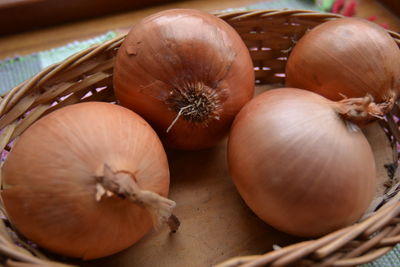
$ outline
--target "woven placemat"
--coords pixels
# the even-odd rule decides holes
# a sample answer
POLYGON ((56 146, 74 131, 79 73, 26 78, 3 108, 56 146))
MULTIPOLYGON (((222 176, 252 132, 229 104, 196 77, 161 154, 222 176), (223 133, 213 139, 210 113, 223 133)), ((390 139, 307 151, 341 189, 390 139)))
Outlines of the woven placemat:
MULTIPOLYGON (((28 79, 46 67, 52 64, 57 63, 78 52, 96 44, 102 43, 117 36, 117 31, 111 31, 97 37, 82 41, 76 41, 63 46, 48 50, 39 52, 24 56, 18 56, 0 61, 0 95, 5 93, 20 83, 28 79)), ((317 5, 318 0, 270 0, 239 8, 229 9, 224 9, 224 11, 262 9, 280 9, 284 8, 291 9, 304 9, 322 11, 327 8, 322 2, 317 5)), ((382 257, 368 264, 361 265, 361 267, 400 267, 400 245, 397 245, 394 249, 382 257)))
POLYGON ((91 39, 82 41, 76 41, 63 46, 44 51, 39 52, 24 56, 18 56, 0 61, 0 94, 3 94, 22 82, 28 79, 43 69, 52 64, 57 63, 76 53, 93 45, 101 43, 111 39, 117 36, 117 32, 111 31, 109 32, 91 39))

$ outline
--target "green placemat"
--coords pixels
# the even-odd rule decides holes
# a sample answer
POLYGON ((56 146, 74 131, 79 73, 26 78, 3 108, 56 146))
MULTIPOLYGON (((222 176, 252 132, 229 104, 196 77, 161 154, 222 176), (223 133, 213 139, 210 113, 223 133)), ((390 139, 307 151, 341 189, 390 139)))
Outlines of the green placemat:
POLYGON ((0 62, 0 95, 5 93, 17 85, 31 77, 43 69, 52 64, 62 61, 68 57, 93 45, 102 43, 117 36, 116 32, 111 31, 107 33, 88 40, 72 42, 64 46, 40 52, 25 56, 19 56, 1 61, 0 62))
MULTIPOLYGON (((89 40, 73 42, 64 46, 45 51, 40 52, 25 56, 11 58, 0 61, 0 94, 3 94, 22 82, 31 77, 47 66, 61 61, 70 56, 95 44, 99 44, 116 37, 117 34, 114 30, 89 40)), ((284 8, 293 9, 304 9, 321 11, 327 8, 333 1, 309 0, 270 0, 240 8, 230 9, 226 9, 225 11, 260 9, 280 9, 284 8), (315 3, 320 1, 320 6, 315 3)), ((400 267, 400 247, 398 244, 394 249, 382 257, 368 264, 365 264, 360 267, 400 267)))

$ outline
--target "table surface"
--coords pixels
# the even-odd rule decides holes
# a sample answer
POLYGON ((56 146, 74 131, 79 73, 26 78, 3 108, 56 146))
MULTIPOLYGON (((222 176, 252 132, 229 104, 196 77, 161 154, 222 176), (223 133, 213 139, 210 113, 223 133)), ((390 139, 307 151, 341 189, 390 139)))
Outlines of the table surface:
MULTIPOLYGON (((0 60, 18 55, 25 55, 63 45, 75 40, 83 40, 103 33, 110 30, 123 29, 127 29, 139 20, 144 17, 158 11, 169 8, 194 8, 207 11, 218 10, 229 8, 240 7, 260 2, 255 0, 221 0, 217 1, 211 0, 196 0, 192 1, 185 1, 132 11, 66 24, 38 30, 11 35, 4 36, 0 36, 0 60)), ((377 16, 377 23, 385 23, 389 25, 391 30, 400 32, 400 19, 375 0, 359 0, 359 4, 356 15, 362 17, 377 16)))

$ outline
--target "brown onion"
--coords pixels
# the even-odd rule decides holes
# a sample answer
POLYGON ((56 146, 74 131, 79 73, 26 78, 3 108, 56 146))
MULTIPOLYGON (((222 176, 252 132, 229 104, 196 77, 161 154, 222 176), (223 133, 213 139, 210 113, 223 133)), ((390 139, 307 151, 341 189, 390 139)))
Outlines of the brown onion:
POLYGON ((214 145, 227 135, 230 125, 240 108, 254 95, 254 74, 252 62, 248 51, 244 43, 234 29, 221 19, 207 13, 195 10, 185 9, 174 9, 157 13, 144 19, 131 29, 118 52, 114 72, 115 92, 120 104, 133 110, 145 118, 157 131, 161 138, 167 146, 182 149, 199 149, 209 147, 214 145))
POLYGON ((361 217, 373 198, 376 183, 374 158, 367 140, 357 126, 343 120, 338 114, 337 104, 309 91, 290 88, 282 88, 263 93, 246 104, 236 117, 230 133, 228 145, 228 156, 230 172, 237 189, 249 207, 264 221, 282 231, 299 236, 319 236, 353 223, 361 217))
POLYGON ((169 186, 169 170, 166 155, 161 143, 153 129, 140 117, 131 111, 119 106, 106 103, 89 102, 69 106, 51 113, 36 122, 24 132, 13 147, 2 169, 2 190, 1 195, 10 220, 24 236, 46 249, 66 256, 90 259, 106 256, 126 248, 136 242, 152 228, 152 220, 157 224, 170 216, 175 203, 167 198, 169 186))
POLYGON ((321 24, 304 35, 295 46, 288 59, 286 70, 286 86, 310 90, 334 101, 340 100, 344 97, 353 98, 372 95, 371 105, 378 105, 370 115, 377 117, 381 116, 390 111, 399 94, 400 86, 400 52, 399 48, 391 36, 382 28, 376 24, 359 18, 340 18, 321 24))

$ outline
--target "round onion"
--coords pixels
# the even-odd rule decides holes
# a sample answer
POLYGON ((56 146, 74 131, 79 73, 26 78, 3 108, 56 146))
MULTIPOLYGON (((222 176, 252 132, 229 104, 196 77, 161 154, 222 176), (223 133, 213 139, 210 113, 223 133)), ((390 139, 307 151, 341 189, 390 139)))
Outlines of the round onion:
POLYGON ((252 62, 247 48, 235 30, 224 21, 212 15, 197 10, 181 9, 174 9, 160 12, 146 18, 132 28, 118 52, 114 72, 114 80, 115 92, 120 104, 133 110, 146 119, 158 133, 164 143, 170 147, 182 149, 198 149, 210 147, 214 145, 227 135, 230 125, 240 108, 254 95, 254 74, 252 62))
POLYGON ((246 104, 236 117, 230 133, 228 145, 228 157, 230 173, 239 192, 249 207, 263 220, 279 230, 298 236, 319 236, 353 223, 359 219, 371 202, 374 195, 376 182, 374 157, 367 140, 357 126, 343 120, 336 111, 336 104, 331 105, 331 101, 309 91, 290 88, 282 88, 263 93, 246 104))
POLYGON ((166 155, 161 143, 153 129, 140 117, 131 111, 119 106, 106 103, 90 102, 68 106, 53 112, 37 121, 21 136, 13 147, 2 169, 2 190, 1 195, 8 215, 11 221, 24 236, 46 249, 66 256, 90 259, 106 256, 126 248, 136 242, 150 230, 153 223, 157 224, 169 217, 176 203, 166 198, 169 187, 169 170, 166 155))
POLYGON ((399 93, 400 87, 400 50, 396 43, 385 30, 376 24, 359 18, 340 18, 321 24, 304 35, 295 46, 288 59, 286 70, 286 86, 310 90, 334 101, 340 100, 344 97, 352 98, 363 97, 367 95, 371 95, 377 106, 370 115, 377 117, 381 116, 390 111, 399 93))

